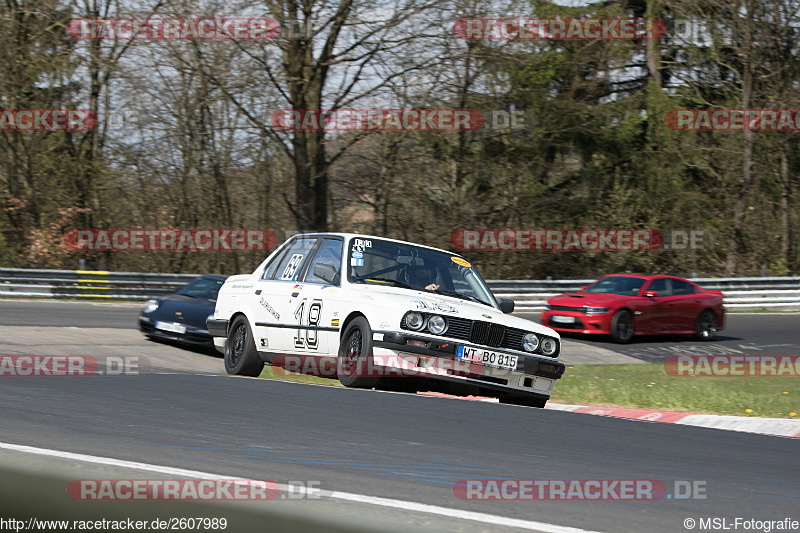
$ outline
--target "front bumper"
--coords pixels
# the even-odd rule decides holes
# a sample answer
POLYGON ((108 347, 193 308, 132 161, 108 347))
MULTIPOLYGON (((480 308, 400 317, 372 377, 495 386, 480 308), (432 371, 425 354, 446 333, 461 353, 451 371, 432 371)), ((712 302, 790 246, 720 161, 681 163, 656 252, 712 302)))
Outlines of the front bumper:
POLYGON ((207 318, 206 323, 209 334, 213 337, 220 337, 227 338, 228 330, 228 319, 221 319, 207 318))
POLYGON ((511 352, 488 346, 481 347, 494 352, 517 356, 517 364, 514 370, 497 368, 456 360, 457 345, 462 344, 473 346, 472 344, 404 332, 373 331, 373 346, 375 355, 390 355, 397 356, 396 360, 380 358, 381 362, 393 367, 398 367, 412 375, 430 379, 452 382, 488 390, 529 394, 542 398, 548 398, 556 381, 562 377, 566 365, 555 360, 544 357, 511 352))
POLYGON ((585 334, 597 334, 606 335, 610 334, 610 322, 612 313, 606 313, 593 315, 589 315, 572 311, 544 311, 541 315, 540 320, 541 324, 546 326, 559 332, 567 332, 585 334), (568 323, 558 322, 556 317, 569 317, 573 321, 568 323))
POLYGON ((213 346, 213 339, 207 330, 204 330, 190 326, 186 326, 186 331, 183 333, 171 332, 155 328, 155 322, 147 316, 141 315, 138 320, 139 324, 139 329, 147 336, 163 340, 178 342, 198 346, 202 346, 206 347, 213 346))

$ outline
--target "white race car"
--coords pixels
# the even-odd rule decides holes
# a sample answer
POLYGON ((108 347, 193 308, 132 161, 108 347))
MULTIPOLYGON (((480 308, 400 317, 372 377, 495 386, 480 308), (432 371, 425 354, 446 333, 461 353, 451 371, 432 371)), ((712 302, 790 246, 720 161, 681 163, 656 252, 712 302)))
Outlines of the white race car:
POLYGON ((266 362, 287 370, 338 378, 344 386, 411 391, 434 390, 460 395, 497 396, 501 402, 543 407, 566 367, 558 361, 561 345, 559 333, 547 327, 512 315, 513 300, 496 299, 475 268, 463 257, 438 249, 390 239, 355 234, 321 233, 295 235, 274 251, 251 275, 230 276, 219 292, 214 313, 206 323, 229 374, 259 376, 266 362))

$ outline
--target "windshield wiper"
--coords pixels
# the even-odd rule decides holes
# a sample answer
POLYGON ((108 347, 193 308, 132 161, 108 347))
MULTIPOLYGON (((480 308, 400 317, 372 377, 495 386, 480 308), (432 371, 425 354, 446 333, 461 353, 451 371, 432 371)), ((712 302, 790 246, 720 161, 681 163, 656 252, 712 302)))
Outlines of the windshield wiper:
POLYGON ((437 290, 433 291, 439 294, 443 294, 445 295, 467 300, 472 301, 486 305, 491 305, 473 296, 469 295, 447 290, 437 290))
POLYGON ((391 283, 397 286, 411 289, 418 290, 418 288, 404 282, 394 279, 376 277, 366 276, 358 276, 354 279, 357 281, 373 281, 381 283, 391 283))

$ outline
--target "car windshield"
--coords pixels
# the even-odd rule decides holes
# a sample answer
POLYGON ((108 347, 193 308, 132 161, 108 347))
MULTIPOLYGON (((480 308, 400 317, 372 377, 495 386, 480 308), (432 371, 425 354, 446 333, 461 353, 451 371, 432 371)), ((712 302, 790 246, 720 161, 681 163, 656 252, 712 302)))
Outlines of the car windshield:
POLYGON ((197 298, 201 298, 212 301, 216 301, 220 289, 224 283, 225 280, 209 278, 197 278, 178 291, 178 294, 184 295, 197 298))
POLYGON ((347 255, 348 267, 348 278, 351 283, 378 284, 426 291, 481 303, 494 307, 498 307, 490 290, 475 268, 463 258, 450 254, 412 245, 387 241, 380 239, 355 238, 350 241, 347 255))
POLYGON ((591 293, 603 293, 624 295, 631 296, 636 295, 645 281, 643 278, 623 276, 605 276, 584 290, 591 293))

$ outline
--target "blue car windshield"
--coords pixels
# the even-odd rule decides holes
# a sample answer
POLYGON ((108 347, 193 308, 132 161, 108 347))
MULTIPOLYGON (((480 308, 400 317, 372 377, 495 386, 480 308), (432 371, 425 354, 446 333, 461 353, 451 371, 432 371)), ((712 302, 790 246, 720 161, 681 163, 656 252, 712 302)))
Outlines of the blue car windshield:
POLYGON ((346 259, 348 279, 351 283, 377 284, 431 292, 497 307, 494 297, 485 282, 474 267, 466 260, 452 254, 413 245, 372 238, 353 238, 350 242, 346 259))
POLYGON ((197 278, 178 291, 178 294, 184 295, 197 298, 201 298, 212 301, 216 301, 220 289, 224 283, 225 280, 208 278, 197 278))

